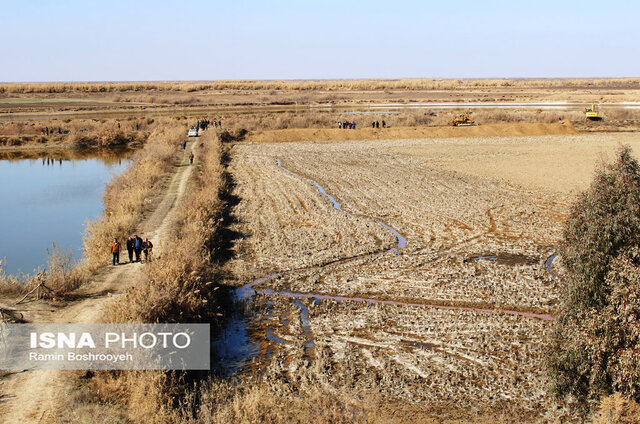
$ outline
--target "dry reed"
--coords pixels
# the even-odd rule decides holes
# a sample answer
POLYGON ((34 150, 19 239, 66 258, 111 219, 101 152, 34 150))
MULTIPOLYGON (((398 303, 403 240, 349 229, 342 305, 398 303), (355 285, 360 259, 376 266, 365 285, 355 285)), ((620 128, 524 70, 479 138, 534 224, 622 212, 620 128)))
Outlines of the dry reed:
POLYGON ((503 88, 507 87, 522 88, 640 88, 640 78, 606 78, 542 79, 448 79, 414 78, 410 79, 311 80, 292 81, 288 80, 227 80, 194 82, 190 81, 158 82, 71 82, 49 83, 8 83, 0 84, 0 94, 47 93, 118 93, 156 91, 161 92, 174 91, 188 92, 218 90, 259 91, 287 90, 294 91, 373 91, 396 90, 447 90, 485 88, 503 88))
POLYGON ((114 178, 105 191, 103 198, 105 207, 103 217, 98 221, 88 222, 87 229, 87 235, 84 239, 85 255, 92 270, 100 266, 108 263, 109 246, 114 237, 124 241, 127 237, 133 234, 141 220, 143 215, 153 203, 154 197, 159 194, 179 152, 178 146, 180 141, 184 136, 185 129, 181 126, 175 126, 166 129, 158 128, 151 135, 145 147, 134 155, 133 162, 129 169, 122 174, 114 178))

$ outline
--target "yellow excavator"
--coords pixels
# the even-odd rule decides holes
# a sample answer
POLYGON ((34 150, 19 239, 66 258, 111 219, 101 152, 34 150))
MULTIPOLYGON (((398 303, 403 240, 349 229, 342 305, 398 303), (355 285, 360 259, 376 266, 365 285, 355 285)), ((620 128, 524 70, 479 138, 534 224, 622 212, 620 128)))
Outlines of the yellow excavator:
POLYGON ((452 127, 453 126, 468 126, 475 125, 475 123, 472 118, 468 115, 464 114, 457 115, 451 122, 452 127))
POLYGON ((591 106, 590 107, 585 109, 585 115, 587 119, 595 121, 601 120, 602 118, 599 114, 599 113, 595 104, 591 104, 591 106))

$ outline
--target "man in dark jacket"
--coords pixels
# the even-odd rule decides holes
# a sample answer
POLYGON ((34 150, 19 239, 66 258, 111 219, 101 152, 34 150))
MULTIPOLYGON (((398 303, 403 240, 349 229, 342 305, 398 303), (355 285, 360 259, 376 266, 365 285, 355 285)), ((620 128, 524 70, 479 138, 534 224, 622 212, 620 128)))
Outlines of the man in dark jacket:
POLYGON ((143 246, 143 240, 138 235, 134 235, 134 247, 136 262, 140 262, 140 258, 143 246))
POLYGON ((127 239, 126 246, 128 253, 129 261, 130 263, 133 262, 134 242, 133 236, 132 238, 131 236, 127 239))

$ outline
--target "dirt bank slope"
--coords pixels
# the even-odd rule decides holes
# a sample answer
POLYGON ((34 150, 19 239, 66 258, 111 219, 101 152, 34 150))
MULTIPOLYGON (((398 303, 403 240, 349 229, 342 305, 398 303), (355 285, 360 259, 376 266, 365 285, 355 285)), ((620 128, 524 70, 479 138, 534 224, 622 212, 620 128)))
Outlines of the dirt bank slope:
POLYGON ((443 126, 398 127, 379 129, 375 129, 368 127, 362 127, 355 130, 345 130, 336 128, 326 129, 291 129, 271 130, 250 132, 246 140, 256 142, 322 141, 373 140, 407 139, 454 138, 514 136, 566 135, 579 133, 570 122, 560 123, 533 123, 484 124, 482 125, 461 127, 443 126))

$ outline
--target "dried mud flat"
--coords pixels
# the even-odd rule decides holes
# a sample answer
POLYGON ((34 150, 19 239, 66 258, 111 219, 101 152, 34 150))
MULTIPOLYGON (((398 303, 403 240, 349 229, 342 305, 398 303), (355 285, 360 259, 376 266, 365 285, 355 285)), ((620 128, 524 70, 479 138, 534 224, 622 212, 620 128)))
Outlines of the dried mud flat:
MULTIPOLYGON (((247 344, 245 358, 234 357, 234 368, 240 359, 245 376, 284 383, 292 392, 317 387, 363 399, 370 395, 387 403, 402 402, 424 412, 458 417, 491 416, 517 413, 520 420, 537 421, 549 411, 552 402, 544 375, 544 348, 558 296, 560 260, 553 261, 571 194, 534 188, 452 170, 451 151, 458 152, 461 145, 477 146, 497 139, 415 140, 337 143, 248 143, 235 145, 230 169, 240 201, 234 211, 238 222, 234 229, 244 235, 235 243, 236 257, 228 264, 233 284, 246 286, 236 292, 247 301, 248 338, 232 341, 247 344)), ((567 136, 503 139, 497 144, 557 143, 567 136)), ((486 166, 495 152, 484 153, 486 166)), ((582 139, 572 135, 577 150, 582 139)), ((238 331, 226 336, 237 339, 238 331)))

